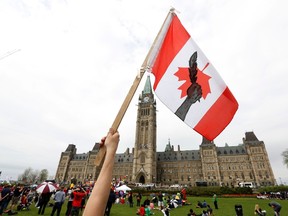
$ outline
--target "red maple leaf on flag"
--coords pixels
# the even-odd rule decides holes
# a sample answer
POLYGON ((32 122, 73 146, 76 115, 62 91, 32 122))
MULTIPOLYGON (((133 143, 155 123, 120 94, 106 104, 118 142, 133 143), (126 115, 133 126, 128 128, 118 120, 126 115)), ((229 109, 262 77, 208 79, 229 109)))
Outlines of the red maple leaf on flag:
MULTIPOLYGON (((187 67, 178 67, 178 71, 173 75, 177 76, 179 81, 185 81, 178 89, 182 91, 181 96, 181 98, 187 96, 187 90, 191 84, 191 82, 189 76, 189 68, 187 67)), ((199 70, 201 69, 197 68, 197 83, 201 86, 202 90, 202 97, 205 99, 209 93, 211 93, 210 87, 209 84, 209 79, 212 78, 203 72, 208 66, 209 64, 208 62, 203 69, 204 70, 199 70)))

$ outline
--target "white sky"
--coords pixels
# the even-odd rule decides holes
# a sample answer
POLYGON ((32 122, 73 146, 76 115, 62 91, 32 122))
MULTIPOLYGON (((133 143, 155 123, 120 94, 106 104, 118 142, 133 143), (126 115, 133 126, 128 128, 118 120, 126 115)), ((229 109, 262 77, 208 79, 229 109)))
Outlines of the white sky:
MULTIPOLYGON (((38 170, 47 168, 51 176, 55 175, 61 152, 65 150, 70 143, 77 144, 78 153, 88 152, 108 131, 143 61, 171 6, 175 7, 180 12, 178 16, 190 34, 221 75, 239 103, 239 109, 231 123, 214 141, 217 146, 241 144, 246 131, 253 131, 259 139, 265 142, 276 180, 288 184, 288 173, 281 154, 287 148, 288 114, 288 78, 287 74, 288 26, 287 1, 283 0, 243 0, 239 1, 185 0, 181 1, 163 0, 153 1, 118 0, 100 2, 91 0, 72 1, 68 0, 1 0, 0 5, 0 137, 0 169, 2 173, 1 179, 15 179, 28 167, 38 170), (3 58, 8 52, 16 49, 21 50, 3 58)), ((200 135, 184 124, 157 99, 158 117, 157 151, 163 151, 169 139, 174 146, 180 145, 183 150, 198 149, 202 139, 200 135)), ((143 88, 146 77, 144 77, 119 128, 121 136, 118 152, 121 153, 134 146, 136 116, 138 97, 143 88)))

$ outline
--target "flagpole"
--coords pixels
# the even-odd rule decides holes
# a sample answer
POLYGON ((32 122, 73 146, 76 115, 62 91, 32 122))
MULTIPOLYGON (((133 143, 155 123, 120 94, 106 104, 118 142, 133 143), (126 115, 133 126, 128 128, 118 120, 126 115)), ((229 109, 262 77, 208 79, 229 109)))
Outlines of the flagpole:
MULTIPOLYGON (((137 74, 131 87, 114 121, 111 127, 112 128, 116 131, 118 128, 125 114, 134 95, 146 70, 149 69, 148 61, 153 50, 155 50, 155 45, 157 41, 158 41, 164 27, 171 13, 174 13, 175 9, 171 8, 168 13, 156 37, 145 59, 142 64, 140 71, 140 74, 137 74)), ((106 153, 106 148, 104 144, 99 150, 96 156, 95 165, 98 166, 100 165, 104 158, 106 153)), ((155 55, 151 58, 155 58, 155 55)))
MULTIPOLYGON (((145 72, 144 68, 141 68, 140 70, 140 74, 137 74, 131 87, 119 111, 111 127, 112 128, 116 131, 118 128, 124 116, 133 97, 142 78, 145 72)), ((95 162, 95 165, 98 166, 100 165, 104 158, 106 153, 106 149, 105 145, 100 148, 98 153, 97 154, 95 162)))

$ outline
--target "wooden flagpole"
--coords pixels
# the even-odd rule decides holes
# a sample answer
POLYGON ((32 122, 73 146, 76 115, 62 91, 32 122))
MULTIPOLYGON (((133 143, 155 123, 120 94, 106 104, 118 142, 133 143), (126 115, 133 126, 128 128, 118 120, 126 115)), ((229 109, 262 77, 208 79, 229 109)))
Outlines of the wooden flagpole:
MULTIPOLYGON (((149 59, 151 53, 154 48, 155 45, 159 38, 160 34, 161 33, 165 23, 168 18, 170 13, 174 13, 175 8, 172 8, 167 15, 150 49, 142 65, 140 70, 140 74, 137 74, 136 78, 135 78, 133 83, 116 117, 111 127, 112 128, 116 131, 118 128, 124 116, 133 97, 147 68, 147 63, 149 59)), ((104 144, 99 150, 99 151, 96 156, 95 165, 98 166, 100 165, 104 158, 106 153, 106 148, 104 144)))
MULTIPOLYGON (((141 68, 140 73, 140 75, 137 75, 124 101, 113 123, 111 127, 116 131, 118 128, 124 116, 133 97, 142 78, 145 72, 145 68, 141 68)), ((98 166, 100 165, 104 158, 106 153, 106 149, 105 145, 103 146, 102 146, 97 154, 95 162, 95 165, 98 166)))

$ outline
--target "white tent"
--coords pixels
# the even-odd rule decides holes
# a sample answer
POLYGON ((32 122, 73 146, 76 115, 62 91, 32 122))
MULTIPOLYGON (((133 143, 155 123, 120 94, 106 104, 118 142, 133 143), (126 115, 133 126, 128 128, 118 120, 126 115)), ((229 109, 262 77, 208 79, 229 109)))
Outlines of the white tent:
POLYGON ((125 194, 126 192, 127 191, 131 191, 131 187, 130 189, 127 185, 123 185, 121 186, 116 188, 115 190, 116 192, 123 191, 124 191, 125 194))

